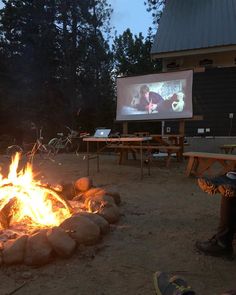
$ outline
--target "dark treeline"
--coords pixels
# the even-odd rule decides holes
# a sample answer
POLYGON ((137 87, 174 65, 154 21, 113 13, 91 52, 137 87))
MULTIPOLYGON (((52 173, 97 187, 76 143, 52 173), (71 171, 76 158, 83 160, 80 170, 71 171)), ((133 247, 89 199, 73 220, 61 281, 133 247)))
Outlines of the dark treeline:
POLYGON ((31 121, 44 128, 44 136, 49 137, 62 130, 66 126, 92 132, 96 126, 108 126, 114 128, 116 100, 115 88, 117 75, 138 75, 158 71, 158 62, 150 61, 150 50, 152 42, 152 30, 145 39, 141 34, 133 36, 129 29, 119 36, 115 36, 112 47, 109 38, 110 30, 110 18, 113 8, 104 0, 3 0, 4 5, 0 12, 0 136, 9 135, 15 137, 24 136, 31 121))

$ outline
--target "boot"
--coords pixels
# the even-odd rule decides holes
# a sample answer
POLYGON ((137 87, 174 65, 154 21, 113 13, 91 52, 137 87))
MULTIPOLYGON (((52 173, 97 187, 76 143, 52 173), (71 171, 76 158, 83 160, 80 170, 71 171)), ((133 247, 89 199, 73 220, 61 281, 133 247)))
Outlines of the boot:
POLYGON ((218 257, 222 257, 223 256, 227 257, 232 258, 233 254, 233 249, 232 244, 229 245, 225 243, 218 238, 216 238, 216 235, 210 239, 206 241, 197 241, 195 245, 196 245, 197 250, 207 255, 218 257))

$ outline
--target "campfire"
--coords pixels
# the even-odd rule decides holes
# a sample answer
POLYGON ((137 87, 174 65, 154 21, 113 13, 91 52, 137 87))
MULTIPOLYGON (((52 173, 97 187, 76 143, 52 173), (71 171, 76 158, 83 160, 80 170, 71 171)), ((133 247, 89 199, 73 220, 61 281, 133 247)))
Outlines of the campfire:
POLYGON ((57 226, 67 218, 71 216, 70 210, 66 202, 59 196, 57 192, 44 186, 38 181, 34 180, 31 165, 28 163, 25 169, 18 172, 19 154, 17 153, 13 159, 7 179, 0 175, 0 224, 2 228, 9 228, 9 226, 16 226, 17 224, 26 225, 28 229, 31 228, 41 228, 57 226))
POLYGON ((68 185, 49 185, 36 180, 30 163, 20 170, 19 168, 20 155, 17 153, 12 159, 7 178, 0 174, 0 263, 9 265, 14 264, 23 263, 27 265, 40 265, 50 262, 54 256, 67 257, 71 256, 79 245, 92 245, 96 243, 100 240, 102 234, 108 232, 109 224, 117 222, 119 218, 119 211, 117 206, 120 202, 120 198, 119 193, 96 187, 93 187, 91 179, 83 177, 68 185))

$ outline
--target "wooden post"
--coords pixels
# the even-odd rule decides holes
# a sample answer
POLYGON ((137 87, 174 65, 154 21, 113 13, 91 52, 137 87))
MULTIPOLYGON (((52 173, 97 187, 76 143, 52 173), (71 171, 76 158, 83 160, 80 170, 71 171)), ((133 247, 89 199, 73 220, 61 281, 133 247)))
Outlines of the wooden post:
POLYGON ((180 134, 184 135, 185 133, 185 121, 183 120, 182 119, 179 123, 179 134, 180 134))
POLYGON ((197 115, 193 116, 194 117, 188 119, 182 120, 179 121, 179 134, 183 135, 182 139, 181 137, 180 147, 181 145, 181 150, 182 150, 180 154, 181 155, 183 154, 184 150, 184 143, 185 127, 185 121, 196 121, 203 120, 203 116, 201 115, 197 115))
POLYGON ((181 162, 183 160, 184 144, 185 127, 185 122, 186 121, 182 120, 179 123, 179 134, 183 135, 181 138, 180 136, 179 143, 181 150, 179 154, 180 154, 180 158, 181 162))
POLYGON ((123 134, 128 134, 128 122, 123 122, 123 134))
POLYGON ((165 122, 163 119, 161 122, 161 135, 164 136, 165 130, 165 122))
MULTIPOLYGON (((128 132, 128 122, 123 122, 123 134, 126 134, 127 136, 128 132)), ((128 160, 128 152, 125 150, 124 150, 121 155, 121 156, 124 161, 128 160)))

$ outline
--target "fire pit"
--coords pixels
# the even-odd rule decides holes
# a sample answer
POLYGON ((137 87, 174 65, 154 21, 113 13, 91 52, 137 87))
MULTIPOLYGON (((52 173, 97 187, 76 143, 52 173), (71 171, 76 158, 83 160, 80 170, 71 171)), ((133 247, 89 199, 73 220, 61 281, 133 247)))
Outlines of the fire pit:
POLYGON ((20 157, 17 153, 12 160, 7 179, 0 175, 0 264, 9 265, 23 263, 27 265, 42 265, 47 263, 57 256, 65 258, 71 256, 79 245, 93 245, 99 242, 103 234, 109 232, 109 224, 119 221, 119 210, 117 205, 120 203, 120 197, 118 193, 92 186, 92 182, 90 178, 84 177, 68 185, 52 185, 42 183, 34 178, 32 167, 29 163, 22 170, 18 171, 20 157))

